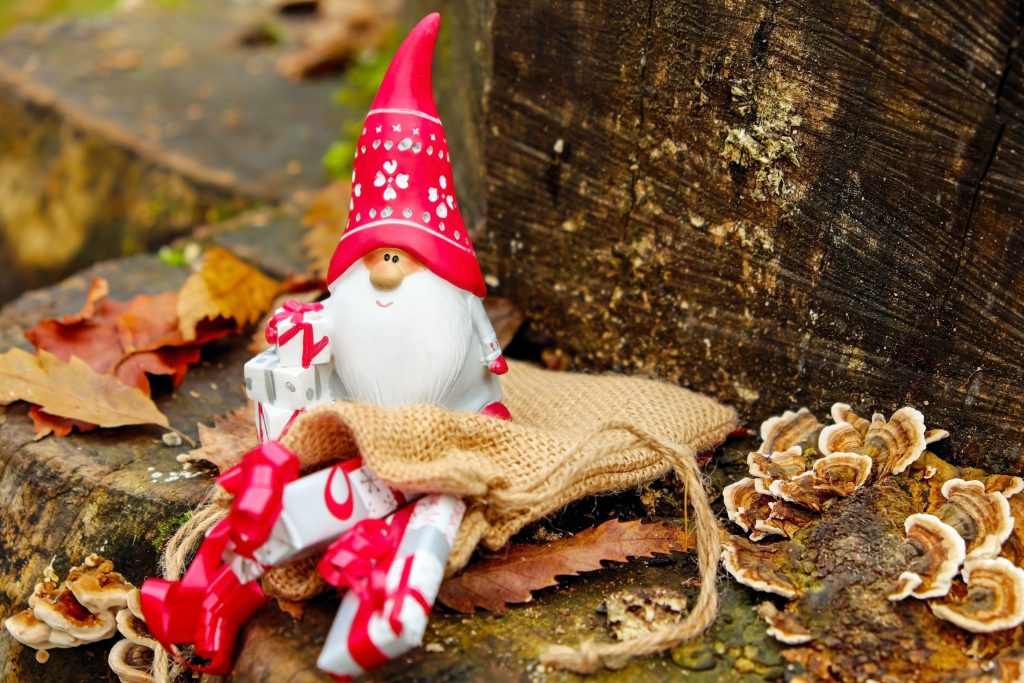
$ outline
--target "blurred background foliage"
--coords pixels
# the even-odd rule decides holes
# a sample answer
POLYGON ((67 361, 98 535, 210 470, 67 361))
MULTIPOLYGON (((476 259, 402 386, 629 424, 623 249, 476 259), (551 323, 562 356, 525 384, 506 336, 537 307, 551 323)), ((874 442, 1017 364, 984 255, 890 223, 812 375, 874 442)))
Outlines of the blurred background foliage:
POLYGON ((87 16, 123 7, 135 6, 140 4, 169 5, 178 5, 193 2, 197 0, 0 0, 0 34, 4 33, 18 24, 30 22, 37 22, 58 16, 75 17, 87 16))

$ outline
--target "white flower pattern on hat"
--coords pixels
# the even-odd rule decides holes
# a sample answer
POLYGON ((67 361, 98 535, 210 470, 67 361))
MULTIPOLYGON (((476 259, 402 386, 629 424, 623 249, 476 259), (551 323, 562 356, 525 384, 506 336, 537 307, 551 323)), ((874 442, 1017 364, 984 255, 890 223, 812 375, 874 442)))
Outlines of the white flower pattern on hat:
MULTIPOLYGON (((352 188, 352 191, 350 197, 350 202, 349 209, 351 212, 354 208, 354 199, 359 197, 361 194, 361 183, 355 183, 352 188)), ((352 180, 355 181, 355 173, 353 171, 352 180)))
POLYGON ((438 217, 443 219, 447 217, 449 209, 454 209, 454 199, 453 195, 446 192, 447 185, 447 181, 444 175, 440 175, 438 179, 439 189, 431 186, 428 190, 428 200, 431 202, 439 202, 435 210, 438 217))
POLYGON ((394 186, 396 186, 400 189, 408 189, 409 179, 408 174, 396 173, 397 169, 397 161, 394 160, 384 161, 382 171, 377 171, 374 181, 374 187, 385 187, 383 194, 383 200, 388 201, 394 200, 398 196, 394 186))

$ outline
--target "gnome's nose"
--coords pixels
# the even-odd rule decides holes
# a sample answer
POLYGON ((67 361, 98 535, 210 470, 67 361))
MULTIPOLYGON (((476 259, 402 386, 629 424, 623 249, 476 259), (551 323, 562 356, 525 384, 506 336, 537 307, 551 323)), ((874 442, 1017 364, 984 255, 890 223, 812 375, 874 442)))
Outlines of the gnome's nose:
POLYGON ((370 272, 370 280, 372 285, 376 288, 382 290, 393 290, 399 287, 404 277, 402 270, 398 265, 390 262, 381 261, 374 266, 370 272))

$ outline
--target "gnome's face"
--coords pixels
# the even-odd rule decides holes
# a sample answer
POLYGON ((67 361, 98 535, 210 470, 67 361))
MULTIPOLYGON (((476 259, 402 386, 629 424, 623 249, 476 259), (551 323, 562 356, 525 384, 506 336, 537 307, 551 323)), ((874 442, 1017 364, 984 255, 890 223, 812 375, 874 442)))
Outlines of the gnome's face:
POLYGON ((362 261, 369 274, 371 284, 386 297, 383 301, 379 298, 376 303, 382 308, 389 308, 393 302, 389 294, 400 287, 404 279, 425 269, 425 266, 412 255, 398 248, 380 248, 366 255, 362 261))
POLYGON ((331 322, 331 340, 335 369, 346 394, 354 400, 383 405, 424 404, 442 404, 448 396, 468 358, 473 330, 469 294, 433 273, 410 254, 396 248, 380 248, 357 261, 333 284, 331 296, 325 303, 325 312, 331 322))

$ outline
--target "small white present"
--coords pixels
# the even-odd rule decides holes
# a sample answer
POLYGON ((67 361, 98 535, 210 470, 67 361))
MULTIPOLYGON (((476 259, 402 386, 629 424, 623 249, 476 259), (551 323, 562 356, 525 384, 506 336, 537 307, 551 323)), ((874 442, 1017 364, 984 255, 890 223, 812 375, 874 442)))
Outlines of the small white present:
POLYGON ((306 368, 298 367, 283 367, 279 366, 270 369, 273 385, 273 397, 271 401, 274 405, 284 408, 302 409, 326 400, 329 395, 329 384, 332 365, 314 365, 306 368))
POLYGON ((275 348, 271 348, 254 357, 245 363, 243 370, 246 392, 247 396, 254 402, 273 403, 275 399, 275 385, 272 370, 279 367, 279 359, 275 348))
POLYGON ((294 367, 305 368, 330 362, 330 354, 327 318, 323 315, 323 306, 319 303, 305 304, 290 300, 278 309, 267 324, 266 333, 267 342, 276 344, 281 367, 294 367))
POLYGON ((257 433, 260 443, 272 440, 279 440, 298 416, 305 409, 296 409, 278 406, 270 403, 255 402, 254 408, 257 433))

